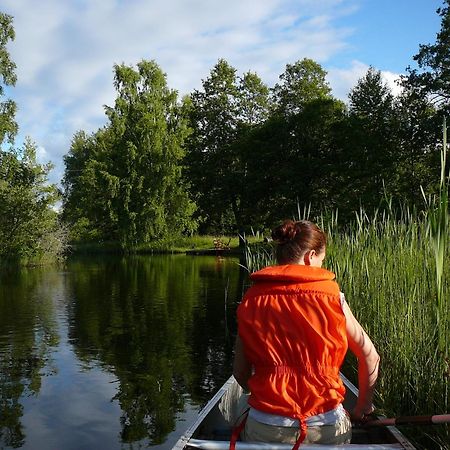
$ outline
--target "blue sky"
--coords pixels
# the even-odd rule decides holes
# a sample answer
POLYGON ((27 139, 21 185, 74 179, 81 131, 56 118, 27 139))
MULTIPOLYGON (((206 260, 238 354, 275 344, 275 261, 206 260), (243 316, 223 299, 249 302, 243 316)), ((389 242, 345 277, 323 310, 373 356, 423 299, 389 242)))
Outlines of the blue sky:
POLYGON ((145 0, 39 0, 39 8, 34 0, 2 0, 0 10, 14 16, 16 40, 7 47, 17 65, 18 83, 7 92, 18 104, 17 120, 20 128, 17 145, 28 135, 38 146, 39 162, 51 162, 56 166, 50 175, 51 182, 59 182, 64 174, 63 157, 69 150, 71 139, 78 129, 93 132, 105 123, 103 104, 113 105, 112 67, 116 63, 136 64, 141 59, 154 59, 167 75, 169 86, 184 94, 201 87, 201 83, 219 58, 224 58, 241 73, 254 70, 270 86, 274 85, 287 64, 306 57, 316 60, 328 71, 328 80, 336 97, 346 100, 350 90, 371 65, 382 72, 387 83, 397 92, 395 80, 411 64, 420 44, 433 43, 440 26, 440 18, 434 11, 444 3, 440 0, 145 0))

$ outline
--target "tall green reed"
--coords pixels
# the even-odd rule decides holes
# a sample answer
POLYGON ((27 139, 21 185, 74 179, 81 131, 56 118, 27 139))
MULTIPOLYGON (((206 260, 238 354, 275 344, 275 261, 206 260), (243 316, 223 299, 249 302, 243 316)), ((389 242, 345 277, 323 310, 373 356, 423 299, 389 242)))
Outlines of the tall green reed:
POLYGON ((427 207, 427 232, 434 255, 434 263, 436 274, 436 285, 437 293, 436 298, 437 302, 435 310, 436 334, 437 343, 439 350, 448 356, 448 352, 446 338, 448 323, 446 319, 446 314, 450 306, 447 302, 443 290, 443 280, 445 261, 445 252, 448 246, 449 220, 449 177, 446 172, 447 160, 447 133, 446 118, 443 119, 443 140, 441 152, 441 170, 438 196, 426 196, 423 190, 422 191, 427 207))

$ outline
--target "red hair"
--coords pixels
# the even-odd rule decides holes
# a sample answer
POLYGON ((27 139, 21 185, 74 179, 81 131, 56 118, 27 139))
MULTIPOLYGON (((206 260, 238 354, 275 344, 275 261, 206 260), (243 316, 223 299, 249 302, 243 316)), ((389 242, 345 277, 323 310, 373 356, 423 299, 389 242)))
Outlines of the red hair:
POLYGON ((276 258, 279 264, 292 264, 296 263, 309 251, 313 250, 318 254, 325 250, 327 238, 325 232, 312 222, 304 220, 298 221, 286 220, 272 231, 272 237, 277 244, 276 249, 276 258))

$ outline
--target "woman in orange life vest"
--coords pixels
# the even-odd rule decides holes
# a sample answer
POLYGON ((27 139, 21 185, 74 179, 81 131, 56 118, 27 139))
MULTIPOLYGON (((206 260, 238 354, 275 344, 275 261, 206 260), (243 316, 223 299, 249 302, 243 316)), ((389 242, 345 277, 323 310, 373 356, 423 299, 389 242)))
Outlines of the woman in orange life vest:
POLYGON ((265 268, 251 275, 253 285, 245 294, 237 312, 238 326, 233 373, 239 384, 245 389, 250 391, 249 403, 250 409, 240 438, 247 441, 282 442, 294 444, 297 449, 301 442, 327 444, 349 443, 351 438, 351 421, 342 405, 345 389, 338 373, 348 348, 358 357, 358 373, 359 395, 356 406, 351 413, 352 420, 359 421, 373 410, 372 401, 375 383, 378 375, 379 357, 373 343, 353 315, 331 272, 321 268, 326 248, 326 234, 310 221, 287 221, 272 231, 272 237, 277 244, 276 253, 278 265, 265 268))

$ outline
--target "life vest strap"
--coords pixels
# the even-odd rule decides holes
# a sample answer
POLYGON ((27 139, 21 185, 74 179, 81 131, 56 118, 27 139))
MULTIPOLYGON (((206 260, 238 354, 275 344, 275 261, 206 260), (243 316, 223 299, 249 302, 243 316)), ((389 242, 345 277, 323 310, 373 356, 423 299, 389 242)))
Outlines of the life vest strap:
POLYGON ((297 440, 292 449, 293 450, 298 450, 302 442, 305 440, 307 432, 307 429, 305 420, 301 419, 299 419, 300 427, 300 431, 299 436, 297 440))
POLYGON ((230 442, 229 450, 235 450, 237 440, 239 439, 240 434, 244 428, 245 426, 250 408, 247 408, 242 414, 240 418, 242 418, 240 422, 236 424, 233 428, 231 437, 230 442))
MULTIPOLYGON (((242 420, 233 427, 230 443, 229 450, 235 450, 236 446, 236 443, 239 438, 240 434, 244 428, 248 417, 249 407, 241 416, 242 420)), ((302 442, 305 440, 307 432, 306 422, 302 419, 299 419, 300 426, 299 435, 292 449, 293 450, 298 450, 302 442)))

